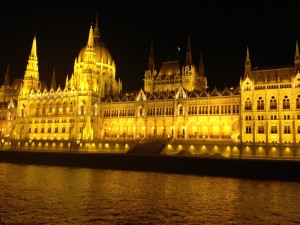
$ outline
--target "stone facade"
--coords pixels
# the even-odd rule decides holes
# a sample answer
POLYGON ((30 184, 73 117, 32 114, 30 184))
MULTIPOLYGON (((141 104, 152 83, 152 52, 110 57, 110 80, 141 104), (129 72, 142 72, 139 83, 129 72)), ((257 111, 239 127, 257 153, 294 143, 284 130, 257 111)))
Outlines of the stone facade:
POLYGON ((241 76, 240 83, 237 87, 225 87, 222 91, 215 88, 209 91, 201 54, 199 65, 193 64, 189 36, 187 41, 186 56, 184 62, 177 60, 163 62, 160 69, 156 70, 152 43, 150 50, 148 66, 145 70, 144 85, 138 92, 122 93, 122 81, 116 79, 116 65, 109 51, 101 42, 97 19, 94 27, 90 27, 87 43, 79 52, 74 64, 74 71, 71 77, 66 77, 65 87, 56 87, 55 74, 54 72, 50 87, 39 79, 36 37, 34 37, 24 78, 15 80, 11 83, 9 79, 9 66, 5 75, 5 80, 0 90, 1 137, 4 142, 14 140, 20 147, 23 141, 29 140, 50 142, 61 141, 68 143, 67 149, 73 141, 79 140, 84 143, 105 140, 124 140, 140 141, 150 139, 163 139, 171 141, 189 141, 193 142, 206 141, 237 143, 277 144, 300 144, 300 75, 299 71, 300 63, 298 44, 296 43, 295 59, 293 66, 260 69, 252 68, 248 48, 246 56, 244 76, 241 76))

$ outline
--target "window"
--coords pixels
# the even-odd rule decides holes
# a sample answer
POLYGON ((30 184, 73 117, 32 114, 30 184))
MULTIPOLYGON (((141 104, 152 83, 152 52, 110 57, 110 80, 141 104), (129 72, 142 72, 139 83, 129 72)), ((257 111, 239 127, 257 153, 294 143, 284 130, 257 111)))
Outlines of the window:
POLYGON ((246 126, 246 134, 251 134, 252 133, 251 128, 251 126, 246 126))
POLYGON ((263 102, 262 97, 259 97, 259 98, 257 102, 257 110, 264 110, 264 100, 263 102))
POLYGON ((264 126, 263 125, 259 125, 258 128, 258 132, 259 134, 263 134, 264 132, 264 126))
POLYGON ((63 111, 62 109, 64 116, 66 113, 66 108, 67 110, 66 102, 64 102, 63 105, 63 111))
POLYGON ((46 108, 45 104, 43 104, 42 109, 42 115, 45 115, 46 113, 46 108))
POLYGON ((39 115, 40 105, 41 104, 37 104, 36 107, 36 113, 35 113, 37 117, 39 115))
POLYGON ((84 113, 84 106, 82 104, 80 107, 80 114, 83 115, 84 113))
POLYGON ((143 116, 143 108, 140 108, 139 112, 139 116, 143 116))
POLYGON ((49 113, 52 113, 52 103, 50 103, 49 108, 49 113))
POLYGON ((183 106, 179 106, 179 115, 183 115, 183 106))
POLYGON ((276 125, 272 125, 271 128, 270 133, 272 134, 276 134, 277 132, 277 126, 276 125))
POLYGON ((290 126, 289 125, 285 125, 284 128, 284 133, 286 134, 290 134, 291 132, 290 126))
POLYGON ((290 115, 284 115, 284 120, 289 120, 290 119, 290 115))
POLYGON ((290 109, 290 99, 289 101, 288 96, 284 96, 283 103, 283 109, 290 109))
POLYGON ((51 133, 51 127, 48 127, 48 133, 51 133))
POLYGON ((296 100, 296 109, 300 109, 300 95, 298 95, 298 98, 296 100))
POLYGON ((270 102, 270 109, 277 109, 277 102, 274 96, 272 96, 270 102))
POLYGON ((277 116, 275 115, 271 115, 271 120, 276 120, 277 118, 277 116))
POLYGON ((252 105, 250 99, 251 98, 247 98, 245 102, 245 110, 251 110, 252 109, 252 105))

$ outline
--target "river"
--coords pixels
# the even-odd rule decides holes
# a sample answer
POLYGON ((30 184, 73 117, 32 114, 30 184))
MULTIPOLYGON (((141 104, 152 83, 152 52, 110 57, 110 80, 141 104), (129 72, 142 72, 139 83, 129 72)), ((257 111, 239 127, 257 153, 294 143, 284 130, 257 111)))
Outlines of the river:
POLYGON ((296 182, 244 179, 163 173, 78 168, 51 166, 14 164, 10 163, 0 163, 0 224, 28 224, 32 225, 39 224, 114 224, 118 225, 141 224, 182 224, 186 225, 205 224, 300 224, 300 182, 296 182))

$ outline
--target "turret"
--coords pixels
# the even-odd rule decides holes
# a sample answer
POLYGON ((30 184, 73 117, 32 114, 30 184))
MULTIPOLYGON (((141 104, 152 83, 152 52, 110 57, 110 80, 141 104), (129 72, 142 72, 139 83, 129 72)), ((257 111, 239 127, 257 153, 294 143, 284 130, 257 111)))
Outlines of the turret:
POLYGON ((294 75, 298 73, 300 70, 300 57, 299 52, 298 41, 296 41, 296 48, 295 52, 294 65, 294 75))
POLYGON ((55 70, 54 68, 52 77, 51 81, 50 90, 52 87, 55 91, 56 89, 56 79, 55 74, 55 70))
POLYGON ((192 56, 190 42, 190 36, 188 36, 188 42, 186 52, 186 58, 185 60, 186 66, 191 66, 193 64, 192 61, 192 56))
POLYGON ((40 85, 39 79, 38 62, 37 51, 36 40, 36 36, 34 36, 34 37, 31 50, 28 61, 24 77, 23 86, 23 93, 29 93, 32 89, 35 91, 37 91, 39 89, 40 85))
POLYGON ((251 63, 250 58, 249 49, 247 46, 247 50, 245 64, 244 75, 244 79, 248 76, 251 80, 252 78, 252 74, 251 63))

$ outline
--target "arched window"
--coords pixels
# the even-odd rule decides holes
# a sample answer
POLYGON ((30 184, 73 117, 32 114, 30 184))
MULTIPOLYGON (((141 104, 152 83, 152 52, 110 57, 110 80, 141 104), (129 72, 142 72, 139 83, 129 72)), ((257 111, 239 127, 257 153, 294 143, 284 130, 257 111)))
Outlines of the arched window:
POLYGON ((52 113, 52 103, 50 103, 49 108, 49 113, 52 113))
POLYGON ((46 106, 45 102, 42 106, 42 115, 44 116, 46 113, 46 106))
POLYGON ((277 109, 277 101, 274 96, 272 96, 270 102, 270 109, 272 110, 273 109, 277 109))
POLYGON ((70 102, 69 111, 71 114, 73 111, 73 106, 74 108, 73 102, 70 102))
POLYGON ((55 110, 55 115, 58 115, 59 113, 59 103, 56 103, 55 110))
POLYGON ((284 128, 284 133, 287 134, 291 133, 291 129, 289 125, 285 125, 284 128))
POLYGON ((277 126, 275 125, 271 125, 271 128, 270 133, 272 134, 276 134, 277 132, 277 126))
POLYGON ((257 110, 264 110, 264 99, 263 101, 262 97, 259 97, 258 101, 257 102, 257 110))
POLYGON ((248 125, 247 127, 246 125, 246 134, 248 134, 252 133, 251 128, 252 127, 248 125))
POLYGON ((143 116, 143 109, 142 106, 139 110, 139 116, 143 116))
POLYGON ((300 109, 300 95, 298 95, 298 98, 296 100, 296 109, 300 109))
POLYGON ((84 105, 81 105, 80 108, 80 114, 83 115, 84 113, 84 105))
POLYGON ((290 109, 290 101, 288 97, 289 96, 284 96, 283 103, 283 109, 290 109))
POLYGON ((264 132, 264 126, 263 125, 259 125, 258 128, 258 132, 259 134, 263 134, 264 132))
POLYGON ((66 114, 66 110, 67 106, 66 102, 63 102, 63 109, 62 112, 64 116, 66 114))
POLYGON ((179 110, 178 113, 179 115, 183 115, 183 106, 179 106, 179 110))
POLYGON ((39 114, 40 107, 40 103, 37 103, 36 107, 36 111, 35 115, 38 116, 39 114))
POLYGON ((245 102, 245 110, 251 110, 252 108, 252 104, 250 100, 250 98, 247 98, 245 102))

